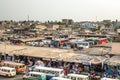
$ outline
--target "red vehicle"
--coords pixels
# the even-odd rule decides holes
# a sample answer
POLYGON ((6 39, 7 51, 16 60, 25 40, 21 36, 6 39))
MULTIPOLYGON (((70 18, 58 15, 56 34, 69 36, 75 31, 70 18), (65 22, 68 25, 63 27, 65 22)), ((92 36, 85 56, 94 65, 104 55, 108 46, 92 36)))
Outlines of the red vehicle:
POLYGON ((100 38, 98 44, 104 44, 108 42, 108 39, 106 38, 100 38))

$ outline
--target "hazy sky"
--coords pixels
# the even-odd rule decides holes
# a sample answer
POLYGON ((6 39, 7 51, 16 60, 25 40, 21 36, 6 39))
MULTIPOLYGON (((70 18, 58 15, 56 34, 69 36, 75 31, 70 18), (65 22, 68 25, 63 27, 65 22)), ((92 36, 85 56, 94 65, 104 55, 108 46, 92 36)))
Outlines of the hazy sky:
POLYGON ((60 20, 64 18, 74 19, 72 20, 76 21, 88 21, 86 20, 93 21, 99 20, 108 19, 114 20, 116 19, 120 20, 120 0, 0 0, 0 20, 27 20, 27 15, 29 15, 31 21, 32 20, 46 21, 49 20, 60 20))

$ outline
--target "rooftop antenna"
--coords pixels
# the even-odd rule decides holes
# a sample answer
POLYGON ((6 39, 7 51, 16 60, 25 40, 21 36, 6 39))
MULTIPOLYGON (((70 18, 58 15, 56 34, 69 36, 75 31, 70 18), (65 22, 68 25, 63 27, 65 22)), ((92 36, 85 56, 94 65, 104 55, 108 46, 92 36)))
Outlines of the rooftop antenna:
POLYGON ((27 17, 29 22, 29 15, 27 17))
POLYGON ((96 17, 96 23, 97 21, 97 15, 96 17))

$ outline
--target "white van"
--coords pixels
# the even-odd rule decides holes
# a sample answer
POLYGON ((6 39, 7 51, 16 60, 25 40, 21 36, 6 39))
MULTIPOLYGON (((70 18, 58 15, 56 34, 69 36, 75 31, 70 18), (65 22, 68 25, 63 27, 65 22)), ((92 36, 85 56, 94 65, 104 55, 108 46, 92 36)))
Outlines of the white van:
POLYGON ((101 78, 101 80, 119 80, 119 79, 107 78, 101 78))
POLYGON ((3 76, 11 77, 16 75, 16 69, 15 68, 5 67, 0 67, 0 75, 3 76))
POLYGON ((25 80, 31 77, 36 77, 41 78, 39 77, 47 76, 43 73, 37 72, 31 71, 33 72, 30 72, 27 74, 23 76, 23 80, 25 80))
POLYGON ((51 79, 49 80, 72 80, 70 79, 58 77, 54 77, 51 79))
POLYGON ((95 44, 91 41, 81 41, 76 43, 77 45, 77 47, 89 48, 93 46, 95 44))
POLYGON ((64 77, 64 70, 62 69, 57 68, 45 67, 37 66, 39 67, 35 67, 34 71, 43 73, 56 76, 63 77, 64 77))
POLYGON ((68 73, 67 78, 74 80, 89 80, 89 76, 85 75, 75 74, 69 74, 68 73))

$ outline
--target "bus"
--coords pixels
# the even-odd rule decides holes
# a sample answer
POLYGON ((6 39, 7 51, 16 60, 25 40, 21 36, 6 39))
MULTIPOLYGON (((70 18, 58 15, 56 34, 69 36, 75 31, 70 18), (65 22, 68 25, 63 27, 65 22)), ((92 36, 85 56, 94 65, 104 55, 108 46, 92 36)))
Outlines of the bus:
POLYGON ((1 76, 12 77, 16 75, 16 71, 15 68, 5 67, 0 67, 0 74, 1 76))
POLYGON ((33 78, 37 79, 46 80, 46 75, 44 73, 36 72, 33 71, 28 73, 23 76, 23 80, 28 80, 33 78))
POLYGON ((45 73, 46 75, 46 79, 49 80, 53 77, 64 77, 64 70, 63 69, 53 68, 49 67, 45 67, 37 66, 39 67, 35 67, 34 70, 34 71, 39 72, 45 73))
POLYGON ((89 80, 89 76, 85 75, 75 74, 68 74, 67 77, 68 78, 72 80, 89 80))
POLYGON ((71 80, 71 79, 59 77, 53 77, 53 78, 49 80, 71 80))
POLYGON ((10 67, 15 68, 17 73, 22 73, 26 71, 26 69, 25 64, 13 62, 5 61, 3 63, 2 61, 2 66, 10 67))

